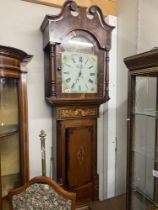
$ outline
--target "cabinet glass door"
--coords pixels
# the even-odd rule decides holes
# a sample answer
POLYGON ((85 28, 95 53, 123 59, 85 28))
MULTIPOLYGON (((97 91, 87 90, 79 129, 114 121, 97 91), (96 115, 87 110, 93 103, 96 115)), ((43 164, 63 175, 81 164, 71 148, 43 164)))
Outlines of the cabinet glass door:
POLYGON ((157 127, 157 115, 158 117, 157 108, 157 76, 134 76, 132 82, 132 107, 133 107, 131 115, 132 117, 132 125, 131 152, 131 165, 129 166, 131 169, 131 210, 147 210, 158 209, 158 152, 157 127))
POLYGON ((20 184, 20 163, 19 156, 20 158, 19 149, 19 132, 18 111, 18 97, 17 93, 18 89, 18 81, 17 79, 9 78, 2 78, 1 76, 0 81, 0 146, 1 174, 1 192, 3 200, 3 207, 5 204, 5 199, 8 193, 8 190, 19 186, 20 184))

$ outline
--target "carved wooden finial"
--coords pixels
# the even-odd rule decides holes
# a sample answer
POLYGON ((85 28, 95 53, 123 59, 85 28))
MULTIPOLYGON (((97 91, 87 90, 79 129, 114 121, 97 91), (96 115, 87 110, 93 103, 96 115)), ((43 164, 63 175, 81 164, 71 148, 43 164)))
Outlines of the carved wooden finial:
POLYGON ((44 49, 49 43, 54 44, 55 43, 61 44, 65 38, 69 33, 77 30, 81 30, 86 32, 90 34, 96 39, 99 46, 101 48, 108 51, 111 47, 111 33, 114 27, 110 26, 109 24, 105 22, 102 12, 100 8, 96 6, 92 6, 89 8, 78 6, 75 1, 69 0, 64 3, 64 4, 61 11, 58 15, 51 15, 53 16, 47 15, 45 18, 41 26, 41 31, 43 31, 48 30, 49 32, 49 36, 44 40, 44 49), (49 30, 48 29, 45 28, 49 26, 49 30), (92 16, 91 18, 89 17, 92 16))

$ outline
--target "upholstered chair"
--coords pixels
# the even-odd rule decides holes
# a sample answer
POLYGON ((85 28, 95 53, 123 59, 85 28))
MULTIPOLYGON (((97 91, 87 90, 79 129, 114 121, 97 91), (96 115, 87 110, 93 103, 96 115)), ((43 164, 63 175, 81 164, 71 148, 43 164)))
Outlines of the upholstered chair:
POLYGON ((9 199, 10 209, 13 210, 75 210, 76 202, 76 194, 68 191, 64 190, 61 186, 51 179, 47 177, 42 176, 40 177, 36 177, 27 182, 26 184, 21 187, 18 188, 10 191, 9 194, 9 199))

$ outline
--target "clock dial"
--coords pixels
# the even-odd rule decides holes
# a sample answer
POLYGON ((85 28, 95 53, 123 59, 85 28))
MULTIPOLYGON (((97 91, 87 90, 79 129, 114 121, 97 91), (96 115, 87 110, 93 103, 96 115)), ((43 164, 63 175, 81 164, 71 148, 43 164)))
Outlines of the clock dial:
POLYGON ((80 53, 66 51, 62 53, 62 92, 65 93, 97 93, 97 89, 98 83, 97 85, 98 75, 98 69, 97 71, 98 63, 97 58, 98 57, 93 54, 80 53))

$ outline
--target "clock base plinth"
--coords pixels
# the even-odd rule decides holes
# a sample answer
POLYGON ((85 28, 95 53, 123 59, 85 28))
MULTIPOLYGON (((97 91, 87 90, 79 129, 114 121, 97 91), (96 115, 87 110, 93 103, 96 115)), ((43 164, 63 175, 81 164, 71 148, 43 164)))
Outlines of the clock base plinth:
POLYGON ((82 205, 86 204, 91 201, 94 201, 99 200, 99 176, 97 175, 93 181, 94 182, 88 183, 79 187, 76 187, 75 189, 71 188, 73 189, 69 189, 77 194, 76 200, 77 198, 77 203, 78 205, 82 205))

